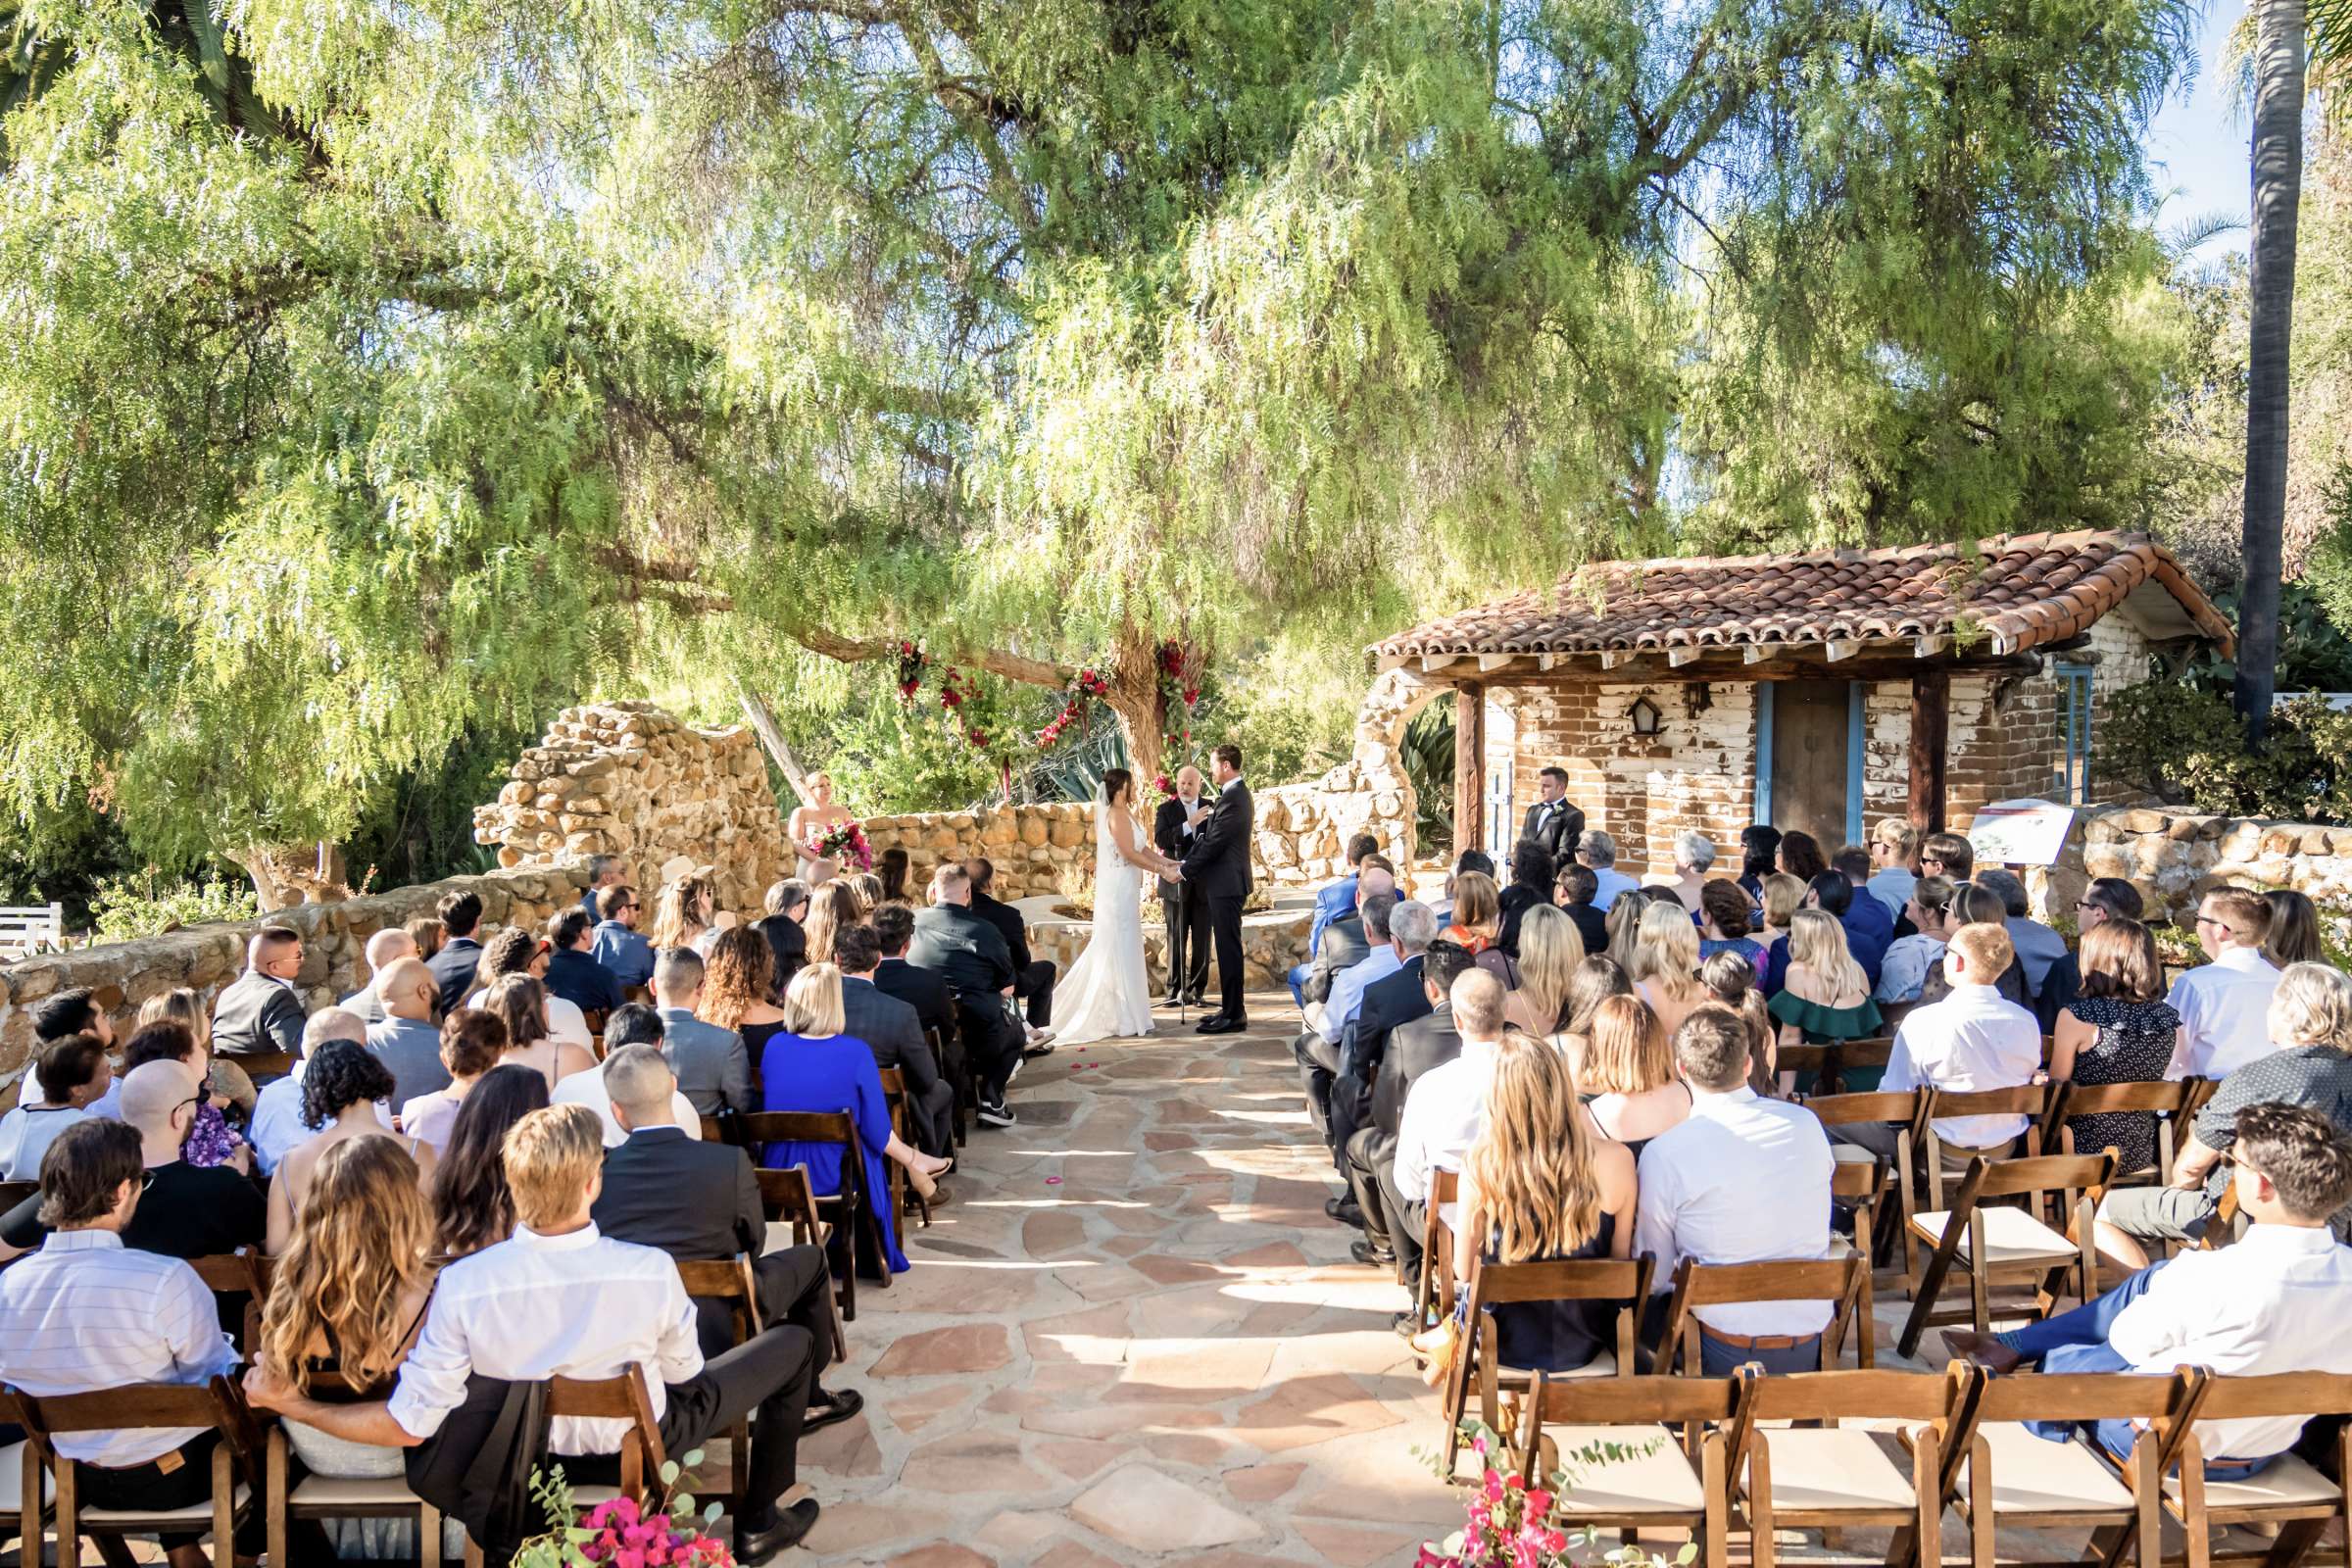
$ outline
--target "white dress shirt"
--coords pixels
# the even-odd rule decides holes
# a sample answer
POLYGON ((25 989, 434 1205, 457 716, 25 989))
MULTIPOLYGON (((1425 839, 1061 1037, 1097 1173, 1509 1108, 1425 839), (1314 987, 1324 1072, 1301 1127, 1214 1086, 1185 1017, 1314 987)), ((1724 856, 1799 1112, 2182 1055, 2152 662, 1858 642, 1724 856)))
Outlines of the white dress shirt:
MULTIPOLYGON (((1727 1093, 1694 1091, 1689 1117, 1648 1141, 1640 1157, 1634 1253, 1650 1252, 1656 1257, 1655 1292, 1669 1293, 1684 1256, 1708 1265, 1824 1258, 1829 1252, 1834 1159, 1826 1133, 1815 1114, 1799 1105, 1760 1097, 1744 1086, 1727 1093)), ((1746 1337, 1815 1335, 1827 1328, 1834 1303, 1828 1300, 1784 1300, 1693 1307, 1700 1322, 1722 1333, 1746 1337)))
MULTIPOLYGON (((2329 1229, 2255 1223, 2238 1243, 2218 1251, 2182 1250, 2151 1276, 2142 1295, 2117 1315, 2109 1329, 2109 1345, 2140 1373, 2167 1373, 2183 1366, 2199 1365, 2225 1376, 2304 1372, 2352 1374, 2352 1338, 2342 1328, 2352 1310, 2352 1250, 2336 1243, 2329 1229)), ((2198 1422, 2206 1458, 2253 1459, 2286 1450, 2301 1433, 2305 1417, 2285 1416, 2198 1422)))
POLYGON ((87 1109, 66 1105, 50 1106, 22 1102, 0 1118, 0 1179, 15 1181, 39 1181, 41 1161, 50 1144, 67 1128, 91 1116, 87 1109))
MULTIPOLYGON (((642 1366, 654 1416, 666 1409, 666 1385, 685 1382, 703 1370, 696 1312, 668 1253, 603 1237, 592 1223, 578 1231, 548 1237, 518 1224, 512 1238, 448 1265, 438 1277, 424 1327, 401 1369, 388 1411, 401 1428, 419 1439, 431 1437, 464 1399, 468 1375, 534 1382, 558 1375, 587 1380, 614 1377, 633 1364, 642 1366)), ((566 1418, 551 1423, 551 1449, 560 1454, 618 1453, 632 1428, 627 1420, 566 1418)))
POLYGON ((2267 1010, 2280 972, 2257 949, 2230 947, 2211 962, 2186 971, 2174 985, 2167 999, 2181 1020, 2183 1042, 2177 1050, 2166 1076, 2174 1081, 2193 1075, 2217 1080, 2275 1049, 2269 1037, 2267 1010))
MULTIPOLYGON (((628 1135, 613 1115, 610 1096, 600 1070, 587 1070, 569 1074, 558 1083, 550 1097, 553 1104, 584 1104, 597 1111, 604 1124, 604 1146, 608 1149, 618 1148, 628 1135)), ((699 1141, 702 1136, 701 1115, 683 1094, 673 1090, 671 1105, 673 1117, 689 1137, 699 1141)))
POLYGON ((1458 1170, 1464 1152, 1483 1128, 1486 1099, 1498 1053, 1498 1042, 1464 1041, 1459 1055, 1425 1072, 1412 1083, 1401 1111, 1394 1173, 1399 1193, 1408 1200, 1427 1200, 1433 1169, 1458 1170))
POLYGON ((1403 965, 1391 944, 1385 942, 1370 951, 1366 956, 1335 975, 1325 1004, 1320 1027, 1323 1039, 1336 1046, 1343 1040, 1347 1023, 1360 1013, 1365 988, 1399 971, 1403 965))
MULTIPOLYGON (((1993 985, 1956 984, 1944 1000, 1917 1007, 1905 1017, 1895 1037, 1880 1089, 1892 1094, 1931 1086, 1955 1092, 1972 1092, 2014 1087, 2030 1083, 2042 1065, 2040 1028, 2033 1013, 2002 997, 1993 985)), ((2029 1118, 2019 1112, 1999 1115, 1937 1117, 1933 1125, 1939 1140, 1974 1150, 2013 1141, 2026 1130, 2029 1118)))
POLYGON ((1612 867, 1592 867, 1597 884, 1597 891, 1592 903, 1592 908, 1605 913, 1621 893, 1640 890, 1640 884, 1633 878, 1617 871, 1612 867))
MULTIPOLYGON (((123 1248, 119 1235, 106 1229, 52 1232, 38 1250, 0 1273, 0 1379, 36 1397, 91 1392, 139 1383, 200 1385, 235 1367, 239 1356, 220 1329, 214 1296, 186 1261, 123 1248)), ((202 1428, 156 1428, 59 1434, 54 1445, 64 1457, 118 1468, 139 1465, 168 1453, 198 1435, 202 1428)))
POLYGON ((286 1075, 260 1088, 247 1134, 260 1167, 265 1174, 272 1173, 290 1151, 315 1133, 303 1124, 303 1078, 310 1058, 306 1055, 294 1058, 286 1075))

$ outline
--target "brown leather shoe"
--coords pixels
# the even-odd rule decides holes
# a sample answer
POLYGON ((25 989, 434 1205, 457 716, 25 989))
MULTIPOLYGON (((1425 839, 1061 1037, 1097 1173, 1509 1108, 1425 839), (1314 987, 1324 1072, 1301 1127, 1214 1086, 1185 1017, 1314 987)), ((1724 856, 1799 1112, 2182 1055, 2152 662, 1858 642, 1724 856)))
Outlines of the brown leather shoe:
POLYGON ((1941 1335, 1946 1350, 1953 1358, 1966 1360, 1995 1374, 2012 1372, 2025 1363, 2026 1357, 1988 1334, 1980 1335, 1971 1331, 1945 1330, 1941 1335))

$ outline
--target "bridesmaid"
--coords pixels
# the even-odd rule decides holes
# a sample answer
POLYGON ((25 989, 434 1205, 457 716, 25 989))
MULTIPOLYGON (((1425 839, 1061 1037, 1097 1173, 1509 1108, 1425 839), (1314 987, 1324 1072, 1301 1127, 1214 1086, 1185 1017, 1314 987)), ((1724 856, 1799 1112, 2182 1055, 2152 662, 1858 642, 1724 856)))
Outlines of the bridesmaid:
POLYGON ((839 870, 838 862, 814 855, 809 847, 810 839, 854 819, 847 809, 835 803, 832 780, 827 772, 819 771, 808 776, 808 801, 791 811, 786 830, 797 858, 800 875, 813 887, 822 884, 839 870))

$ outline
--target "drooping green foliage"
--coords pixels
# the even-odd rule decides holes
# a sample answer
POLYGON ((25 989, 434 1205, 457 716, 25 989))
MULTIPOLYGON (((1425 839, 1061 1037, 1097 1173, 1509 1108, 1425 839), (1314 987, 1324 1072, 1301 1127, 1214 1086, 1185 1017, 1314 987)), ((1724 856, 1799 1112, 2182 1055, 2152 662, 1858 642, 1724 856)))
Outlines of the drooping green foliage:
POLYGON ((2137 129, 2187 59, 2185 0, 1039 0, 988 8, 911 0, 239 1, 220 15, 218 60, 188 13, 120 0, 24 4, 0 199, 0 780, 23 805, 97 788, 151 856, 345 833, 389 775, 435 765, 464 733, 529 722, 571 697, 746 675, 782 700, 843 701, 800 647, 910 632, 936 651, 1105 664, 1132 697, 1139 653, 1179 634, 1212 650, 1356 647, 1416 610, 1545 576, 1582 557, 1710 543, 1805 545, 2146 519, 2148 423, 2180 330, 2156 289, 2137 129))

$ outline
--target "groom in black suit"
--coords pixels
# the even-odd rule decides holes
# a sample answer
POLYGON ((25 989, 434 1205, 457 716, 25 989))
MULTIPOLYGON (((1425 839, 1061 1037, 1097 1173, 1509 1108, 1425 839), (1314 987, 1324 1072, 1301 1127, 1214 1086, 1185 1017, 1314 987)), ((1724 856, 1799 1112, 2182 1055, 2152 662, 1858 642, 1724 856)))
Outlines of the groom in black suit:
POLYGON ((1242 928, 1242 906, 1251 887, 1250 857, 1253 838, 1253 804, 1241 772, 1240 747, 1228 743, 1214 749, 1210 770, 1221 791, 1205 823, 1197 832, 1180 867, 1180 878, 1205 895, 1220 982, 1221 1009, 1196 1027, 1204 1034, 1239 1032, 1247 1027, 1244 1001, 1242 928))
MULTIPOLYGON (((1160 878, 1157 885, 1167 933, 1168 1004, 1200 1004, 1207 984, 1210 945, 1206 897, 1201 889, 1178 879, 1160 878)), ((1154 818, 1153 843, 1168 859, 1181 861, 1207 823, 1200 799, 1202 781, 1197 768, 1187 765, 1176 774, 1177 795, 1160 805, 1154 818), (1199 821, 1194 819, 1197 808, 1203 811, 1199 821)))

